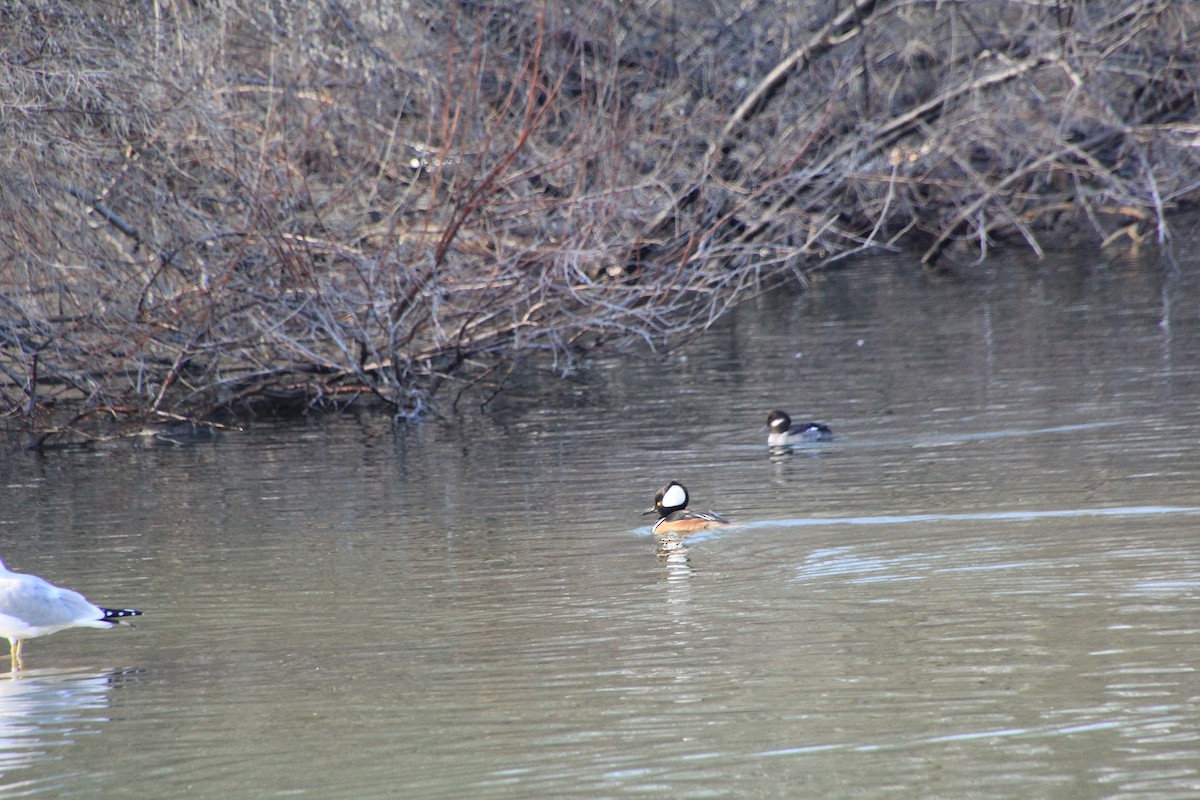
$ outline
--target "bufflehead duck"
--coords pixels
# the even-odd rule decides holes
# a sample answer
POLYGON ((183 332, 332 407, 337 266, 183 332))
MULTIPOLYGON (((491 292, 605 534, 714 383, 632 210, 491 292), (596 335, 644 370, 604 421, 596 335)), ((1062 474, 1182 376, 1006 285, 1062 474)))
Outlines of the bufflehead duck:
POLYGON ((22 665, 21 652, 22 641, 73 627, 109 628, 122 623, 124 618, 141 615, 140 611, 129 609, 109 609, 96 606, 79 593, 53 585, 37 576, 9 571, 0 559, 0 636, 9 639, 12 671, 19 671, 22 665))
POLYGON ((799 442, 808 442, 828 440, 832 438, 832 430, 824 424, 813 422, 793 425, 790 416, 781 410, 771 410, 768 415, 767 421, 770 432, 767 439, 768 446, 784 446, 799 442))
POLYGON ((654 507, 645 511, 642 515, 656 513, 661 517, 655 523, 652 530, 656 533, 689 533, 731 524, 728 520, 713 512, 698 512, 685 509, 690 498, 684 485, 673 480, 656 493, 654 507))

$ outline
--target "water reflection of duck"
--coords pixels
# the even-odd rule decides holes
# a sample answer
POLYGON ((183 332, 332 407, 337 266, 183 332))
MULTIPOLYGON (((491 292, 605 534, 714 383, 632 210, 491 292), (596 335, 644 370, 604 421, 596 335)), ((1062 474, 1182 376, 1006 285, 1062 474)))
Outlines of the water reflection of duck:
POLYGON ((9 571, 0 559, 0 636, 10 640, 10 655, 14 672, 22 667, 21 650, 24 640, 75 627, 109 628, 122 622, 122 618, 140 615, 142 612, 131 609, 110 609, 98 607, 77 592, 55 586, 37 576, 9 571))
POLYGON ((685 486, 675 481, 671 481, 656 493, 654 507, 645 511, 642 515, 656 513, 661 517, 653 525, 653 531, 660 534, 675 533, 690 533, 731 524, 728 520, 711 511, 703 512, 687 510, 689 496, 685 486))
POLYGON ((822 423, 810 422, 793 425, 791 418, 786 412, 779 410, 771 410, 768 415, 767 421, 770 432, 768 436, 768 446, 785 446, 800 442, 808 442, 829 440, 833 436, 830 428, 822 423))

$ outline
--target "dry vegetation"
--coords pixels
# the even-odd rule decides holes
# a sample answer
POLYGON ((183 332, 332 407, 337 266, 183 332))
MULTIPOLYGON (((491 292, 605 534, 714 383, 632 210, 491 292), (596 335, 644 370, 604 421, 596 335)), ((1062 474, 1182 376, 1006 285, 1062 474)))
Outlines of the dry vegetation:
POLYGON ((967 243, 978 257, 996 240, 1011 239, 1039 251, 1048 231, 1074 226, 1102 241, 1114 235, 1166 237, 1170 211, 1196 199, 1200 181, 1197 104, 1200 4, 1152 0, 918 0, 554 3, 349 0, 103 3, 34 0, 0 7, 0 413, 34 445, 143 430, 147 422, 210 421, 219 410, 333 405, 374 398, 399 415, 413 415, 474 385, 490 392, 525 353, 562 369, 596 346, 668 345, 698 331, 749 293, 866 247, 909 246, 929 262, 967 243))

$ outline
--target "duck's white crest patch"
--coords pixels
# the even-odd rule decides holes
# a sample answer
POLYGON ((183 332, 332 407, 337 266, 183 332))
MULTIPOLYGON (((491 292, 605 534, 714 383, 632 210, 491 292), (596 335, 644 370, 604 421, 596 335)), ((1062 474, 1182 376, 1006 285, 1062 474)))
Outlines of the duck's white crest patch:
POLYGON ((685 506, 687 501, 687 494, 685 489, 678 484, 672 484, 664 494, 661 503, 662 507, 672 508, 685 506))

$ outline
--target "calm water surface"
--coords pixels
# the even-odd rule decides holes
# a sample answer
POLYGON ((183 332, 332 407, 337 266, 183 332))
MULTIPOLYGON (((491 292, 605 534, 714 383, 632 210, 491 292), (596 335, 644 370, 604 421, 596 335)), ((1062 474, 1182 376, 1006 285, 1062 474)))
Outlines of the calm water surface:
POLYGON ((804 295, 781 292, 750 304, 669 361, 600 360, 564 380, 520 380, 488 410, 398 430, 373 417, 260 425, 210 441, 35 454, 7 451, 0 466, 0 553, 10 566, 85 591, 95 601, 144 609, 137 631, 70 631, 27 643, 24 675, 0 681, 0 797, 831 797, 1176 798, 1200 796, 1200 452, 1200 266, 1121 260, 1087 264, 1050 261, 943 278, 878 260, 822 278, 804 295), (713 507, 743 524, 678 542, 657 542, 639 513, 671 477, 688 484, 695 507, 713 507), (775 405, 833 425, 837 440, 772 456, 765 447, 765 413, 775 405))

